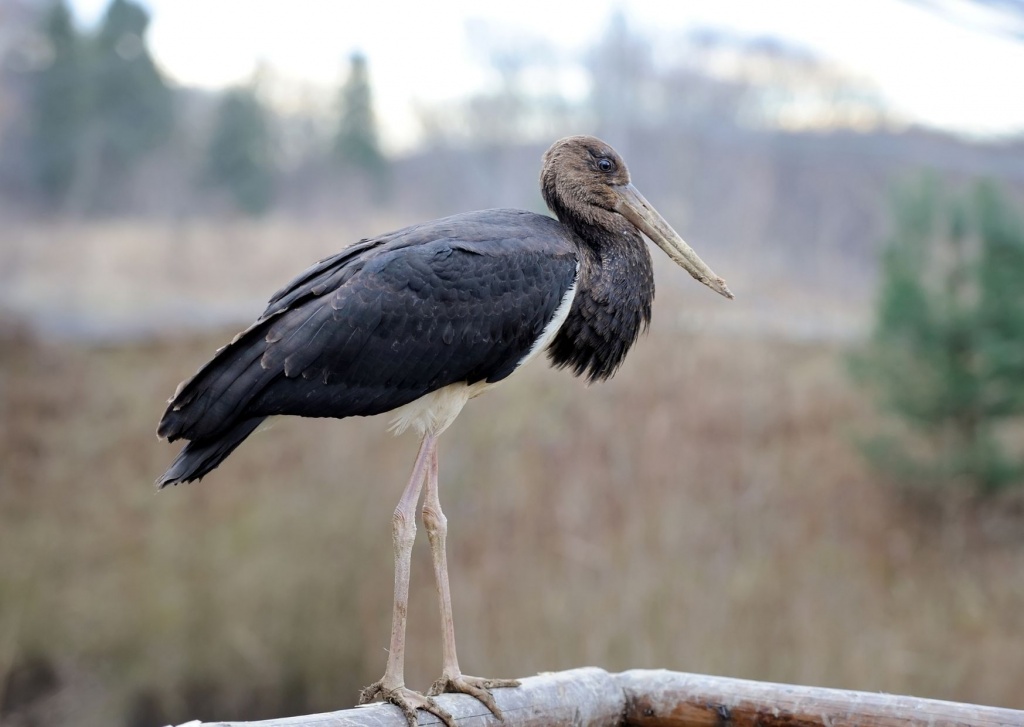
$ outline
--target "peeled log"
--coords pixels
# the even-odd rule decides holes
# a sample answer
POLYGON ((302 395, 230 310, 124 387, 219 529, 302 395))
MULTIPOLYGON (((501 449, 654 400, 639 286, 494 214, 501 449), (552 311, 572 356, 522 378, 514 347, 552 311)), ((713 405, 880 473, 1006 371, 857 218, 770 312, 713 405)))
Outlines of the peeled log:
MULTIPOLYGON (((520 688, 493 690, 494 698, 506 717, 502 724, 476 699, 463 695, 440 695, 436 701, 461 724, 478 726, 533 727, 568 724, 574 727, 888 727, 1024 727, 1024 711, 885 694, 761 682, 660 670, 633 670, 614 675, 594 667, 540 675, 524 679, 520 688)), ((336 712, 253 722, 188 723, 179 727, 399 727, 409 727, 400 709, 388 704, 375 704, 336 712)), ((436 716, 420 711, 419 725, 441 724, 436 716)))
MULTIPOLYGON (((570 725, 600 727, 614 727, 621 724, 626 698, 612 675, 601 669, 590 667, 555 673, 546 673, 523 679, 520 687, 513 689, 497 689, 493 691, 495 700, 505 715, 504 723, 495 718, 481 702, 469 696, 460 694, 446 694, 436 697, 438 704, 450 713, 459 724, 501 727, 548 727, 552 725, 570 725)), ((178 727, 331 727, 409 727, 400 709, 392 705, 378 703, 357 708, 322 714, 252 722, 187 723, 178 727)), ((418 715, 420 726, 443 724, 434 715, 421 711, 418 715)))

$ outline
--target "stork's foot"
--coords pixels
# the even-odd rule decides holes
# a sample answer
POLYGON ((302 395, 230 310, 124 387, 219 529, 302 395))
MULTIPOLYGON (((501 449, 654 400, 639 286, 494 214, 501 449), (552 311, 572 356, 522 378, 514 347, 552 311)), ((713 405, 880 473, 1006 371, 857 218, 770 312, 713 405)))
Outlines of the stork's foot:
POLYGON ((453 675, 445 674, 432 685, 426 694, 433 696, 445 693, 462 693, 472 696, 481 702, 499 719, 503 719, 503 715, 489 690, 496 688, 508 688, 520 686, 520 681, 511 679, 487 679, 459 674, 453 675))
POLYGON ((367 687, 360 692, 359 705, 366 704, 379 697, 383 700, 399 707, 405 715, 410 727, 417 727, 418 721, 416 710, 423 710, 435 715, 448 727, 457 727, 451 714, 438 705, 434 699, 402 686, 392 688, 384 687, 383 679, 367 687))

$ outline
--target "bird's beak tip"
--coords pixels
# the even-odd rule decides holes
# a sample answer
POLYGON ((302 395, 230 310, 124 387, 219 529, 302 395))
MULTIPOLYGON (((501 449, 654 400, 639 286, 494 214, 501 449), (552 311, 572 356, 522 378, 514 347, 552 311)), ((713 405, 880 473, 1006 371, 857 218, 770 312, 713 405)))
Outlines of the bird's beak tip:
POLYGON ((711 277, 701 274, 701 271, 690 271, 692 277, 726 298, 732 300, 736 297, 728 287, 724 279, 717 276, 711 277))
POLYGON ((715 282, 716 284, 711 286, 714 290, 730 300, 734 300, 735 296, 725 283, 724 279, 718 277, 715 282))

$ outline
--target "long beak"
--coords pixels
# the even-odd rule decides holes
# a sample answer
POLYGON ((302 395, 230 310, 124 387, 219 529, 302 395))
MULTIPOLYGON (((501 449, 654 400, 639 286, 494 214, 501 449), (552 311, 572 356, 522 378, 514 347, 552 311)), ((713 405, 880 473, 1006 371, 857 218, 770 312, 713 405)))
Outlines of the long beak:
POLYGON ((614 187, 619 198, 614 210, 621 214, 656 244, 664 250, 669 257, 688 272, 694 278, 729 299, 735 298, 723 279, 715 274, 700 258, 696 253, 671 227, 631 183, 614 187))

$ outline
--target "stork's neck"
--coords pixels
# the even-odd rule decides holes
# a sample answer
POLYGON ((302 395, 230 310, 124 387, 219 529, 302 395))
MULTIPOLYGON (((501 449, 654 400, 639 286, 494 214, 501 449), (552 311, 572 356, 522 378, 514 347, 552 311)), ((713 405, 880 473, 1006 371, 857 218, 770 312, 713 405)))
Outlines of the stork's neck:
POLYGON ((580 255, 580 270, 572 307, 564 324, 549 347, 549 356, 555 366, 571 368, 576 375, 586 375, 589 380, 603 380, 612 376, 639 335, 649 324, 654 291, 652 263, 647 246, 636 230, 630 226, 613 231, 618 225, 599 226, 590 224, 578 218, 567 219, 562 220, 577 238, 580 255))

